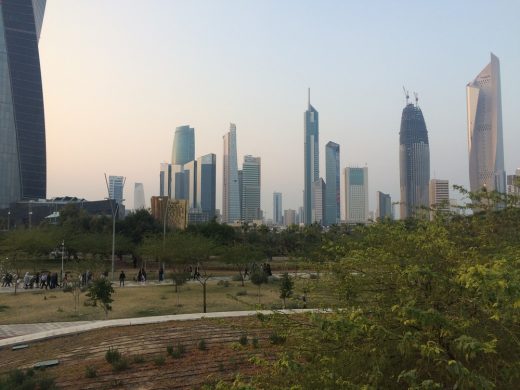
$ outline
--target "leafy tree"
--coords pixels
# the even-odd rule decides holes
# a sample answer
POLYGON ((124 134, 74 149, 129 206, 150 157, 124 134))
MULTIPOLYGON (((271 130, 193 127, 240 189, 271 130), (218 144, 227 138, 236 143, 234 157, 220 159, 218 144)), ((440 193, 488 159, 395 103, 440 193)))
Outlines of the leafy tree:
POLYGON ((294 283, 291 278, 287 272, 285 272, 282 276, 280 283, 280 297, 283 301, 283 306, 285 310, 286 307, 286 299, 292 296, 293 293, 294 283))
POLYGON ((90 286, 88 291, 86 295, 88 299, 85 304, 92 306, 97 306, 98 302, 105 314, 105 319, 109 318, 108 317, 108 311, 111 311, 112 309, 111 303, 113 302, 112 295, 114 292, 111 281, 105 278, 100 278, 94 280, 90 286))
POLYGON ((250 279, 252 283, 258 286, 258 301, 260 304, 260 289, 262 284, 267 284, 268 282, 268 278, 266 274, 261 270, 255 270, 251 275, 250 279))
POLYGON ((244 286, 245 276, 245 272, 247 268, 250 273, 252 267, 251 266, 254 262, 263 258, 263 254, 261 252, 258 248, 251 245, 245 244, 235 244, 237 245, 227 246, 221 248, 222 252, 222 258, 226 263, 231 264, 235 267, 238 272, 241 279, 241 285, 244 286))

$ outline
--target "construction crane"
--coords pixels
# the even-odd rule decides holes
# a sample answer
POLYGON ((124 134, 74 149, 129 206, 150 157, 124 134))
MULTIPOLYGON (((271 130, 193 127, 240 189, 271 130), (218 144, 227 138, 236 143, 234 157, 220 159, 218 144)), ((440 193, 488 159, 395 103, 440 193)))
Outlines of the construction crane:
POLYGON ((418 106, 418 98, 419 100, 418 96, 418 93, 416 92, 414 92, 415 101, 415 105, 418 106))
POLYGON ((403 87, 403 91, 405 95, 406 101, 406 105, 408 105, 409 97, 409 91, 405 89, 404 85, 403 87))

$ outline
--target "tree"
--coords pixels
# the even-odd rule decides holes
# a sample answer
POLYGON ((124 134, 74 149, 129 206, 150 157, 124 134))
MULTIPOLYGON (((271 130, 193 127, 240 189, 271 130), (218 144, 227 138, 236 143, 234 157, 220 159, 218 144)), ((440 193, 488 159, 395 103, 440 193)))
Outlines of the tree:
POLYGON ((245 276, 245 271, 247 268, 250 273, 251 271, 251 265, 256 261, 262 259, 263 256, 261 251, 256 247, 246 244, 236 244, 231 246, 225 246, 221 248, 222 254, 222 258, 226 263, 231 264, 235 267, 241 279, 241 285, 244 286, 245 276))
POLYGON ((262 284, 267 284, 268 282, 268 278, 266 274, 260 269, 261 270, 256 269, 251 275, 250 278, 251 282, 257 286, 258 286, 258 302, 260 305, 260 289, 262 284))
POLYGON ((108 316, 108 311, 111 311, 112 309, 111 303, 113 302, 112 295, 114 292, 111 281, 105 278, 100 278, 94 280, 90 286, 87 295, 88 299, 85 304, 96 307, 98 303, 98 301, 105 314, 105 320, 108 316))
POLYGON ((289 298, 293 293, 294 284, 292 280, 292 279, 286 271, 282 276, 280 283, 280 297, 283 301, 283 307, 285 310, 286 306, 286 298, 289 298))

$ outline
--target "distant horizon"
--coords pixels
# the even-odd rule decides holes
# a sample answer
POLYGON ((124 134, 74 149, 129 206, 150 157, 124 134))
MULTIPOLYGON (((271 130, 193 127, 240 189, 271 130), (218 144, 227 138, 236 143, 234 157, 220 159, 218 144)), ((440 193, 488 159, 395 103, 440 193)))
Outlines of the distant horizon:
POLYGON ((271 219, 273 191, 283 193, 283 209, 297 209, 303 205, 303 119, 309 86, 312 90, 313 105, 320 114, 320 176, 325 178, 325 144, 331 140, 341 146, 341 171, 347 166, 368 166, 370 210, 375 212, 375 191, 391 194, 392 202, 399 201, 399 126, 405 98, 401 86, 417 91, 430 138, 431 178, 446 179, 452 184, 469 187, 465 86, 487 65, 491 51, 501 60, 501 74, 505 167, 508 175, 520 166, 514 145, 520 145, 520 115, 514 93, 520 85, 520 27, 514 19, 520 12, 520 4, 476 1, 453 4, 447 1, 425 4, 366 2, 362 4, 329 1, 317 6, 309 1, 274 2, 196 1, 187 3, 162 0, 151 1, 144 7, 138 1, 75 1, 56 0, 48 1, 40 41, 40 52, 46 121, 48 168, 47 198, 70 195, 93 200, 107 197, 103 174, 126 176, 125 198, 127 207, 133 204, 134 182, 143 183, 147 208, 152 195, 159 195, 159 163, 170 162, 175 127, 187 124, 195 129, 195 158, 212 152, 217 155, 217 209, 222 209, 222 138, 231 122, 236 123, 239 168, 245 154, 262 157, 262 207, 265 219, 271 219), (476 28, 472 21, 485 11, 488 19, 476 28), (96 28, 84 29, 79 20, 90 20, 96 28))

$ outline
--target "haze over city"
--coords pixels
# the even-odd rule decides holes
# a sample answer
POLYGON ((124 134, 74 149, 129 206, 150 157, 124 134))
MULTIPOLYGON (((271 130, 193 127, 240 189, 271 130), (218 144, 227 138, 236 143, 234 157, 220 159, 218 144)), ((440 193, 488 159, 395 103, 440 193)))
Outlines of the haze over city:
POLYGON ((40 52, 46 123, 48 178, 48 197, 67 195, 80 196, 92 200, 107 197, 103 173, 126 176, 125 204, 133 205, 133 182, 143 182, 147 201, 159 192, 159 163, 170 160, 175 127, 187 124, 195 128, 196 155, 217 153, 217 208, 221 208, 222 164, 222 138, 231 122, 236 123, 239 164, 245 154, 262 157, 262 210, 271 218, 273 191, 283 192, 283 209, 301 207, 303 184, 303 113, 307 107, 307 88, 311 87, 311 102, 320 114, 320 175, 325 175, 324 146, 330 140, 341 145, 341 169, 347 165, 368 166, 370 209, 375 209, 375 191, 389 192, 394 200, 399 200, 399 127, 405 100, 401 86, 418 93, 429 136, 432 178, 449 179, 451 184, 469 185, 466 104, 466 86, 489 61, 490 51, 500 57, 505 168, 508 174, 519 166, 520 122, 516 92, 520 86, 519 3, 506 1, 424 2, 327 2, 153 1, 79 1, 51 0, 47 4, 39 47, 40 52))

